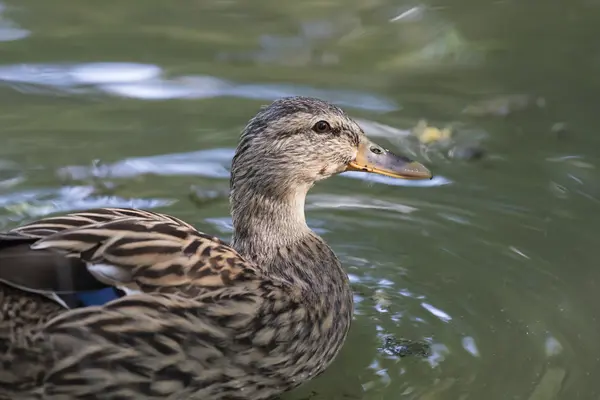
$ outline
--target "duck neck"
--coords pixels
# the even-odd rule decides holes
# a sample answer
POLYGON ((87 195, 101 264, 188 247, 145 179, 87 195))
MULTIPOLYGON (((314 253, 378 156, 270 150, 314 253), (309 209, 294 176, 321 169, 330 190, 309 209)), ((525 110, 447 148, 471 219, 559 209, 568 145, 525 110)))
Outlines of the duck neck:
POLYGON ((245 257, 253 261, 262 272, 290 283, 301 289, 306 300, 318 300, 323 292, 330 293, 347 305, 352 302, 349 280, 338 259, 328 245, 306 225, 304 211, 304 204, 308 187, 300 187, 284 196, 270 197, 255 191, 244 192, 233 190, 231 198, 234 233, 232 243, 232 247, 245 257))
POLYGON ((292 190, 287 190, 281 185, 265 185, 268 181, 248 183, 234 177, 232 181, 230 198, 234 231, 232 245, 243 257, 254 262, 257 269, 267 276, 286 283, 300 292, 302 300, 309 311, 315 313, 314 318, 322 318, 324 310, 331 311, 336 316, 331 327, 333 331, 345 336, 352 318, 353 308, 353 298, 349 280, 338 259, 329 246, 307 226, 304 211, 305 197, 311 185, 294 185, 292 190))
POLYGON ((243 187, 234 187, 230 198, 234 232, 232 244, 237 251, 259 264, 266 265, 272 262, 279 249, 292 247, 300 243, 307 237, 315 236, 306 223, 304 211, 305 198, 309 187, 298 187, 292 190, 279 191, 275 192, 255 190, 247 190, 243 187))

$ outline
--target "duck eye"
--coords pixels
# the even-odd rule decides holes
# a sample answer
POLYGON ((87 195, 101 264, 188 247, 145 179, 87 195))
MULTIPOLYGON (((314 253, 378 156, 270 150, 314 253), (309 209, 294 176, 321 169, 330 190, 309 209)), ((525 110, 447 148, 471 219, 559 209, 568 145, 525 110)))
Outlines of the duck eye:
POLYGON ((313 127, 313 130, 318 133, 323 133, 327 132, 331 130, 331 127, 329 123, 325 121, 321 120, 322 121, 318 121, 313 127))

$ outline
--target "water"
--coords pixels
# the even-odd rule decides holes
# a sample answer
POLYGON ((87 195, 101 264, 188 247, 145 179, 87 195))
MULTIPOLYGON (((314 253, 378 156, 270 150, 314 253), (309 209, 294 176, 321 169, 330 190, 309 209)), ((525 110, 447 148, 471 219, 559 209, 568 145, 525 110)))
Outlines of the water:
POLYGON ((597 252, 600 202, 599 143, 597 111, 600 57, 597 44, 600 2, 594 0, 537 2, 453 0, 426 3, 393 0, 276 2, 271 0, 180 2, 176 5, 154 0, 92 2, 61 0, 50 2, 6 1, 0 8, 0 124, 0 224, 5 228, 48 214, 100 206, 135 206, 169 212, 227 240, 231 232, 226 196, 229 161, 240 130, 261 105, 284 95, 313 95, 343 105, 376 141, 425 162, 438 177, 421 185, 349 174, 318 184, 307 199, 308 223, 332 245, 350 274, 356 294, 356 318, 344 351, 327 373, 284 399, 479 399, 591 399, 600 396, 600 362, 597 252), (432 356, 399 358, 383 346, 389 336, 430 342, 432 356), (453 133, 449 143, 419 144, 412 131, 417 125, 435 134, 448 125, 453 133), (475 149, 486 153, 482 159, 471 159, 475 149))

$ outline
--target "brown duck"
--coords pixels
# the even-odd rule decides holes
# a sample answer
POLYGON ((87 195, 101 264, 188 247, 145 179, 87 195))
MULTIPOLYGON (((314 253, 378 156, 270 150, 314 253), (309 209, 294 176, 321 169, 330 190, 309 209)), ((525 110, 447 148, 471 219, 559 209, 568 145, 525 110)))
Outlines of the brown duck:
POLYGON ((422 165, 392 153, 368 140, 360 127, 339 108, 318 99, 297 97, 278 100, 259 111, 244 129, 231 166, 231 209, 234 229, 233 242, 229 245, 169 215, 133 209, 102 208, 39 220, 0 235, 0 399, 109 399, 113 400, 140 399, 262 400, 271 398, 300 385, 323 372, 338 353, 346 337, 353 316, 353 300, 348 278, 330 247, 306 225, 304 210, 305 196, 315 182, 352 169, 406 179, 430 179, 432 174, 422 165), (112 298, 98 306, 88 300, 91 294, 109 291, 112 298))

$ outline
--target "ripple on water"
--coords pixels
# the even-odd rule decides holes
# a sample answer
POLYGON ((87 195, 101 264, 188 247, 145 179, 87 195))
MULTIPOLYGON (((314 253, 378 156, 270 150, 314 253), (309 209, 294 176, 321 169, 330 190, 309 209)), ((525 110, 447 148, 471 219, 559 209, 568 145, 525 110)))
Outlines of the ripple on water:
MULTIPOLYGON (((204 150, 192 152, 165 154, 153 156, 128 158, 114 163, 98 166, 68 166, 60 168, 57 173, 61 176, 79 180, 91 177, 114 178, 129 178, 141 175, 148 174, 167 176, 201 176, 215 178, 229 178, 229 167, 235 150, 228 148, 204 150)), ((411 186, 428 187, 449 184, 450 180, 442 176, 436 176, 431 180, 417 181, 397 179, 376 175, 357 172, 346 172, 339 176, 395 186, 411 186)))
POLYGON ((21 167, 16 163, 9 160, 4 160, 0 159, 0 190, 4 189, 8 189, 13 187, 21 183, 25 180, 25 177, 21 167))
MULTIPOLYGON (((233 97, 271 101, 282 97, 295 96, 307 96, 318 97, 339 105, 379 112, 395 111, 400 108, 395 102, 384 97, 356 91, 319 89, 303 85, 279 84, 242 84, 215 77, 202 75, 164 78, 162 68, 156 65, 124 62, 100 62, 76 64, 65 63, 59 64, 17 64, 0 66, 0 80, 19 90, 25 90, 20 86, 14 86, 15 83, 45 86, 65 93, 76 94, 97 92, 117 96, 145 100, 196 99, 223 97, 233 97)), ((29 93, 37 93, 34 89, 29 88, 29 93)), ((37 90, 39 94, 46 93, 42 90, 37 90)))
POLYGON ((103 62, 94 63, 78 64, 71 67, 66 72, 70 78, 72 78, 74 84, 96 85, 137 82, 149 80, 159 77, 162 73, 162 69, 157 66, 149 64, 129 63, 103 62))
POLYGON ((0 206, 2 210, 0 217, 0 223, 4 226, 17 222, 45 216, 56 213, 65 213, 100 207, 129 207, 149 209, 168 206, 174 203, 175 199, 155 198, 126 198, 115 196, 102 196, 94 195, 95 188, 91 186, 66 186, 58 188, 41 189, 17 191, 0 195, 0 206))
POLYGON ((359 300, 355 304, 357 319, 370 319, 371 323, 362 325, 375 325, 375 334, 382 344, 372 355, 372 359, 368 359, 370 374, 362 376, 363 389, 369 391, 379 390, 388 385, 388 376, 393 380, 402 374, 402 383, 396 382, 398 393, 403 393, 409 398, 435 398, 458 385, 459 381, 447 373, 450 365, 455 365, 457 359, 465 360, 459 353, 468 355, 469 359, 477 360, 481 357, 477 337, 480 332, 475 326, 469 326, 463 318, 458 318, 452 315, 436 294, 430 295, 426 289, 410 285, 411 272, 403 268, 401 260, 379 262, 345 254, 338 252, 349 272, 350 280, 359 300), (405 343, 425 343, 429 351, 425 356, 413 356, 403 358, 402 353, 403 346, 392 349, 385 345, 392 336, 394 342, 405 343), (415 386, 414 383, 424 379, 428 381, 415 386))
POLYGON ((448 314, 440 309, 430 304, 423 302, 422 301, 421 306, 439 319, 444 322, 450 322, 453 318, 448 314))
POLYGON ((327 194, 317 194, 313 195, 308 195, 306 207, 307 210, 320 209, 336 209, 340 208, 357 209, 375 209, 392 211, 404 214, 409 214, 417 210, 417 208, 402 204, 365 196, 351 196, 327 194))
POLYGON ((234 154, 234 149, 213 149, 182 153, 166 154, 154 156, 129 158, 110 164, 106 164, 99 166, 69 166, 58 169, 58 174, 62 177, 67 177, 72 179, 83 180, 91 177, 110 178, 130 178, 146 174, 165 176, 201 176, 213 178, 229 178, 228 166, 234 154))
POLYGON ((67 63, 47 64, 16 64, 0 66, 0 80, 9 83, 26 83, 65 89, 82 85, 95 85, 102 84, 132 82, 151 79, 160 75, 162 71, 159 67, 147 64, 131 63, 114 63, 106 62, 102 63, 72 64, 67 63))
POLYGON ((445 177, 438 175, 429 180, 409 180, 393 178, 381 175, 367 174, 356 171, 349 172, 346 172, 340 175, 342 176, 355 179, 359 179, 372 182, 381 183, 388 185, 395 186, 420 187, 431 187, 452 184, 451 180, 445 177))
POLYGON ((6 9, 6 5, 0 2, 0 41, 3 42, 19 40, 23 39, 31 35, 31 31, 19 27, 16 23, 4 16, 6 9))

